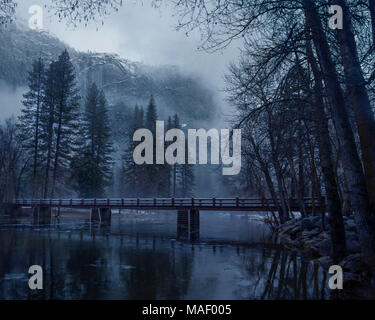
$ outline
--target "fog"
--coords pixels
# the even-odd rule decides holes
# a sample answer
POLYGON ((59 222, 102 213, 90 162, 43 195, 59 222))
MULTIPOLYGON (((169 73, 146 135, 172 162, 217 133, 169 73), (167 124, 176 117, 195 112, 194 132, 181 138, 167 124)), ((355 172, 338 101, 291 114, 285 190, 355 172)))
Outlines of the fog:
POLYGON ((28 89, 20 87, 15 88, 5 83, 4 81, 0 80, 0 91, 1 105, 0 120, 8 118, 12 116, 16 116, 20 115, 20 111, 22 107, 22 96, 26 91, 28 89))
MULTIPOLYGON (((175 27, 178 21, 173 7, 164 5, 159 9, 152 8, 149 0, 143 4, 135 4, 131 1, 125 1, 123 7, 117 12, 113 12, 110 16, 106 17, 103 26, 92 23, 86 27, 82 26, 75 28, 67 26, 65 22, 58 23, 57 18, 44 10, 44 28, 71 46, 81 51, 91 51, 116 53, 125 58, 151 65, 177 65, 185 71, 199 74, 223 98, 220 92, 224 85, 223 77, 230 62, 236 59, 238 55, 238 43, 234 43, 228 48, 215 53, 202 52, 197 49, 201 41, 199 32, 192 32, 188 37, 184 31, 176 31, 175 27)), ((28 20, 30 16, 28 12, 29 7, 36 4, 35 0, 26 0, 18 5, 18 17, 28 20)), ((38 1, 41 6, 51 1, 38 1)))
MULTIPOLYGON (((183 31, 177 31, 175 27, 179 23, 172 6, 164 6, 159 9, 152 8, 150 3, 136 4, 126 0, 123 6, 118 12, 112 12, 110 16, 106 17, 103 26, 96 23, 91 23, 86 27, 82 25, 75 28, 68 26, 65 21, 59 22, 57 18, 44 9, 43 14, 43 30, 55 36, 74 49, 85 52, 89 51, 94 52, 116 53, 124 58, 153 66, 166 65, 175 65, 184 73, 203 80, 203 85, 213 91, 218 115, 213 115, 211 123, 200 123, 194 124, 208 128, 227 128, 226 115, 231 114, 230 107, 225 99, 225 94, 221 91, 225 88, 224 76, 227 71, 229 63, 236 60, 239 54, 238 43, 233 43, 230 47, 214 53, 210 53, 198 50, 201 40, 199 32, 195 31, 188 35, 183 31)), ((0 92, 1 110, 0 119, 4 119, 12 115, 19 115, 21 107, 22 94, 26 92, 26 88, 13 89, 3 83, 0 83, 0 92)), ((221 187, 218 178, 221 174, 214 172, 208 173, 207 168, 203 168, 197 178, 197 183, 205 194, 210 195, 217 193, 221 187)), ((17 20, 24 22, 30 20, 29 8, 33 5, 39 5, 43 7, 51 2, 47 0, 39 1, 31 0, 18 1, 17 20)))

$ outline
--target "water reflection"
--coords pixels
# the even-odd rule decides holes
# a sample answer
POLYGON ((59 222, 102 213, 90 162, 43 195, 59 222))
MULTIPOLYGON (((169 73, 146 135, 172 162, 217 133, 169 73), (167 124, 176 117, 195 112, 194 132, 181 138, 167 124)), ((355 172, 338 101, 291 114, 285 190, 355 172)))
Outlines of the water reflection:
MULTIPOLYGON (((212 230, 206 226, 201 232, 202 243, 193 244, 175 241, 175 221, 168 215, 157 222, 138 216, 136 221, 129 218, 114 219, 111 228, 88 224, 84 221, 71 223, 67 221, 49 226, 34 226, 27 221, 0 223, 0 299, 325 299, 329 298, 326 275, 319 266, 304 260, 292 253, 267 245, 244 246, 242 241, 246 236, 236 234, 229 244, 224 243, 230 235, 221 233, 228 227, 225 216, 217 223, 219 231, 212 230), (32 291, 28 289, 28 268, 33 264, 42 265, 44 272, 44 290, 32 291)), ((235 218, 227 216, 235 224, 235 218)), ((247 233, 250 226, 243 227, 247 233)), ((243 217, 239 217, 239 221, 243 223, 243 217)), ((255 239, 254 243, 259 243, 260 239, 255 239)))

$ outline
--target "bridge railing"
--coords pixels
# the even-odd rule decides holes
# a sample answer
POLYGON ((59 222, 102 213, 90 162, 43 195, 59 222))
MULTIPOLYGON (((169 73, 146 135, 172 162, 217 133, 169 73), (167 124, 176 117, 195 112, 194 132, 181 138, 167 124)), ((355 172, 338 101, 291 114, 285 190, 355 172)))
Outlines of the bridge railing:
MULTIPOLYGON (((22 206, 26 206, 75 207, 129 207, 171 207, 175 208, 184 207, 210 207, 217 208, 234 207, 239 208, 260 207, 275 206, 273 199, 245 198, 120 198, 116 199, 16 199, 13 204, 22 206)), ((312 207, 313 203, 313 199, 309 198, 305 198, 304 201, 305 206, 312 207)), ((290 199, 288 204, 292 207, 298 207, 297 199, 290 199)), ((318 201, 315 201, 314 205, 318 208, 319 205, 318 201)), ((280 203, 275 205, 277 206, 281 204, 280 203)))

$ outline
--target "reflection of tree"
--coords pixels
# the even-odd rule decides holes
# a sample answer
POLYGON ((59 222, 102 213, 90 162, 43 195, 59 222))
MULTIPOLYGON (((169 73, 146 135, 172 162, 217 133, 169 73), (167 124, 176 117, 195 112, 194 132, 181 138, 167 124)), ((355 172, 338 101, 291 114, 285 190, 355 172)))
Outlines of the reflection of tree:
POLYGON ((128 299, 181 299, 186 294, 191 276, 193 260, 193 255, 183 251, 179 252, 174 249, 165 248, 157 250, 147 250, 143 249, 137 250, 134 249, 130 250, 129 249, 122 251, 121 261, 126 261, 126 264, 138 267, 130 272, 121 274, 122 280, 126 284, 126 288, 129 295, 128 299))
POLYGON ((97 241, 86 242, 80 240, 78 245, 77 242, 71 246, 68 255, 68 259, 66 263, 66 273, 71 279, 68 284, 71 298, 86 299, 92 299, 105 298, 106 285, 108 274, 107 267, 109 263, 108 262, 105 250, 102 247, 97 241))
MULTIPOLYGON (((7 230, 0 232, 0 240, 3 244, 0 248, 0 282, 5 274, 26 273, 29 266, 33 264, 42 265, 44 272, 44 291, 30 292, 24 280, 1 282, 0 298, 61 299, 182 299, 187 296, 193 271, 194 253, 185 247, 165 246, 161 240, 140 238, 137 246, 135 238, 118 238, 99 235, 94 239, 86 239, 78 234, 70 236, 65 233, 55 233, 7 230)), ((265 247, 261 249, 249 250, 250 254, 240 253, 241 268, 244 272, 249 290, 244 297, 267 299, 320 299, 331 298, 327 289, 327 276, 318 265, 302 259, 296 254, 282 249, 275 250, 265 247)), ((239 289, 239 293, 243 294, 243 290, 239 289)))
POLYGON ((278 265, 280 257, 281 249, 278 249, 275 253, 273 257, 273 259, 269 273, 264 292, 261 299, 264 300, 267 295, 270 296, 272 291, 273 284, 275 279, 278 265))
POLYGON ((280 249, 269 251, 263 249, 263 253, 258 261, 254 259, 255 254, 245 259, 244 268, 249 276, 250 283, 249 287, 252 291, 250 298, 258 297, 257 292, 261 289, 260 299, 284 300, 285 299, 325 299, 327 291, 327 277, 318 264, 304 260, 293 253, 280 249))

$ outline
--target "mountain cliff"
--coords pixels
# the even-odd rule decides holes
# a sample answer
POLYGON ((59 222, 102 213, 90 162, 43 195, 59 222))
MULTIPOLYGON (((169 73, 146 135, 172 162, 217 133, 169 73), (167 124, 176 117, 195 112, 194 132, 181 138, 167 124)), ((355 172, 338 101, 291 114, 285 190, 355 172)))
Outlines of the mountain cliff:
POLYGON ((120 107, 128 112, 136 104, 146 106, 151 94, 155 97, 161 120, 177 112, 183 120, 188 122, 203 121, 209 121, 217 114, 214 102, 214 93, 197 77, 187 75, 180 71, 178 67, 172 66, 148 66, 141 63, 130 61, 115 54, 84 52, 79 52, 71 48, 55 37, 44 31, 34 31, 20 24, 13 24, 4 29, 0 30, 0 79, 15 88, 25 86, 28 72, 34 59, 41 57, 48 61, 52 61, 67 47, 76 70, 82 97, 85 97, 87 89, 91 83, 95 81, 99 87, 104 90, 112 113, 118 112, 120 107))

